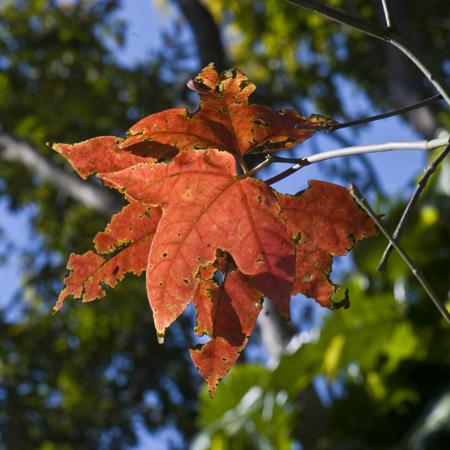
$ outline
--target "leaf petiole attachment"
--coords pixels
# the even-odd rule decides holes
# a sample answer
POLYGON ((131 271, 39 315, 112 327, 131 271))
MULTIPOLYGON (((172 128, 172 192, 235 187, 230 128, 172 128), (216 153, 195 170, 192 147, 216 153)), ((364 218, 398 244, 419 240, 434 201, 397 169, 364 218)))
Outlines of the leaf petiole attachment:
POLYGON ((252 176, 260 170, 264 168, 269 166, 272 162, 274 162, 271 155, 268 155, 264 161, 262 163, 250 170, 249 170, 243 174, 239 175, 238 175, 234 178, 237 180, 242 180, 248 177, 252 176))

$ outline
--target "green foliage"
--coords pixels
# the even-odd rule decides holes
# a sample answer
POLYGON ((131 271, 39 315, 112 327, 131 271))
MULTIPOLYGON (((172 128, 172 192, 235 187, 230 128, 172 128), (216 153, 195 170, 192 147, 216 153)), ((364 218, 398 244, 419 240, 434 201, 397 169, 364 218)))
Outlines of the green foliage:
POLYGON ((96 449, 105 444, 110 448, 122 448, 135 443, 134 422, 138 416, 142 416, 145 424, 151 429, 170 423, 177 417, 177 427, 189 436, 194 415, 195 395, 198 381, 194 381, 184 358, 189 358, 188 354, 180 355, 180 348, 189 338, 179 329, 168 335, 166 349, 157 344, 150 313, 143 310, 134 299, 146 297, 137 283, 129 282, 112 294, 110 303, 97 301, 86 315, 80 308, 68 309, 66 317, 52 317, 45 308, 45 314, 35 314, 43 305, 38 297, 28 299, 34 303, 29 320, 13 324, 2 323, 0 329, 0 353, 2 382, 0 389, 0 428, 3 441, 8 447, 34 450, 47 440, 58 448, 77 449, 96 449), (145 400, 149 394, 153 400, 149 405, 145 400))

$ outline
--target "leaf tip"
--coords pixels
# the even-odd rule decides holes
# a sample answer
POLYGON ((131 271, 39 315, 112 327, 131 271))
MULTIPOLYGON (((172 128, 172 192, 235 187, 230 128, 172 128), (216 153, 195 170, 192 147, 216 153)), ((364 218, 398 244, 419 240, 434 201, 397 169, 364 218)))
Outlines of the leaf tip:
POLYGON ((165 337, 164 334, 158 333, 157 335, 157 339, 159 344, 163 344, 164 342, 165 337))
POLYGON ((216 389, 214 386, 213 388, 209 388, 209 395, 211 399, 214 398, 216 390, 216 389))
POLYGON ((63 301, 62 300, 58 300, 53 308, 52 312, 53 316, 63 305, 63 301))

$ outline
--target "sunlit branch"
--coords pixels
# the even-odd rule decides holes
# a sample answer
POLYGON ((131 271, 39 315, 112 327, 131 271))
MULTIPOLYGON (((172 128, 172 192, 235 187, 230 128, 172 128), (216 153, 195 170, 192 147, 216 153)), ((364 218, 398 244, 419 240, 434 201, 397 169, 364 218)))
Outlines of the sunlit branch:
MULTIPOLYGON (((426 169, 424 175, 418 183, 415 191, 403 213, 401 218, 393 235, 393 239, 398 242, 400 239, 408 219, 422 192, 425 187, 430 176, 436 171, 437 167, 450 152, 450 145, 448 145, 426 169)), ((393 249, 393 245, 389 243, 383 255, 377 268, 380 272, 385 271, 388 259, 393 249)))
POLYGON ((260 164, 252 169, 248 171, 243 174, 237 175, 235 178, 238 180, 244 179, 250 176, 252 176, 257 172, 262 169, 270 165, 272 162, 270 158, 267 158, 260 164))
POLYGON ((449 144, 449 137, 440 139, 417 141, 395 141, 384 143, 366 145, 350 147, 323 152, 304 158, 284 158, 272 155, 268 157, 271 162, 294 163, 295 165, 286 171, 266 181, 267 184, 272 184, 285 178, 305 166, 318 162, 339 157, 360 154, 398 150, 432 150, 449 144))
POLYGON ((396 22, 395 17, 393 10, 392 5, 390 0, 381 0, 387 26, 390 31, 393 31, 398 29, 396 22))
POLYGON ((365 209, 370 216, 374 221, 378 227, 397 251, 406 263, 414 275, 423 287, 438 309, 449 324, 450 324, 450 314, 427 281, 420 270, 415 265, 406 253, 389 233, 386 229, 377 215, 370 206, 365 198, 361 194, 354 184, 349 184, 349 190, 355 200, 361 207, 365 209))

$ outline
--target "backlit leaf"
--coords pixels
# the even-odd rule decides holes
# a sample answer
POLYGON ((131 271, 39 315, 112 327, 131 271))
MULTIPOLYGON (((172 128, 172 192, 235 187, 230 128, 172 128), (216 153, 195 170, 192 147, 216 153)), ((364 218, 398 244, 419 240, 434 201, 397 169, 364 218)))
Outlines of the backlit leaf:
POLYGON ((323 306, 332 308, 331 296, 336 292, 336 287, 329 279, 332 263, 332 257, 345 255, 360 240, 365 237, 371 237, 377 234, 373 221, 359 208, 346 188, 322 181, 309 181, 310 188, 293 196, 289 195, 277 194, 282 209, 281 217, 285 219, 290 227, 295 244, 296 258, 296 273, 292 295, 300 293, 315 299, 323 306))
POLYGON ((316 126, 337 123, 328 117, 313 115, 308 119, 298 111, 288 110, 275 111, 268 107, 248 104, 248 97, 257 87, 241 72, 235 68, 218 75, 212 63, 187 85, 200 93, 201 103, 197 111, 192 114, 181 108, 157 113, 142 120, 132 127, 127 134, 127 139, 121 144, 131 151, 139 145, 145 145, 155 141, 176 147, 181 151, 195 148, 200 149, 213 148, 239 155, 250 153, 267 153, 289 148, 302 142, 313 135, 314 131, 301 127, 314 125, 316 126))
POLYGON ((231 257, 228 253, 223 263, 219 265, 221 271, 224 277, 223 283, 219 286, 213 279, 216 270, 213 265, 200 271, 200 281, 192 302, 197 306, 197 322, 196 333, 200 336, 207 334, 212 339, 205 344, 200 344, 191 350, 191 357, 202 375, 208 382, 208 389, 213 397, 218 382, 222 379, 235 363, 246 344, 252 332, 259 313, 262 308, 262 294, 252 286, 251 278, 239 271, 231 257))
MULTIPOLYGON (((92 174, 105 171, 112 172, 118 171, 149 159, 134 154, 130 152, 124 152, 120 146, 122 139, 115 137, 97 137, 74 145, 66 144, 47 144, 52 148, 64 156, 72 165, 82 178, 86 178, 92 174)), ((151 161, 156 160, 153 157, 151 161)))
POLYGON ((99 177, 124 190, 129 197, 152 206, 163 206, 163 213, 150 251, 147 275, 147 290, 158 334, 162 337, 166 329, 184 310, 196 292, 199 280, 196 276, 200 267, 214 263, 217 249, 230 252, 241 272, 250 276, 256 289, 269 297, 276 303, 284 317, 289 321, 289 302, 294 272, 294 252, 290 232, 284 221, 278 219, 280 208, 275 192, 262 181, 251 178, 235 180, 235 161, 232 155, 214 150, 201 151, 189 151, 182 153, 168 164, 139 164, 131 168, 111 174, 99 174, 99 177))
POLYGON ((64 281, 66 285, 60 296, 54 309, 54 313, 61 308, 64 300, 68 295, 72 295, 76 299, 81 298, 83 302, 88 302, 105 296, 104 285, 114 288, 127 272, 132 272, 139 275, 146 269, 149 250, 161 215, 161 208, 152 208, 132 200, 121 212, 114 215, 111 222, 104 231, 97 234, 94 241, 97 253, 90 251, 82 255, 71 254, 67 267, 71 271, 64 281), (105 257, 99 254, 108 255, 105 257))

